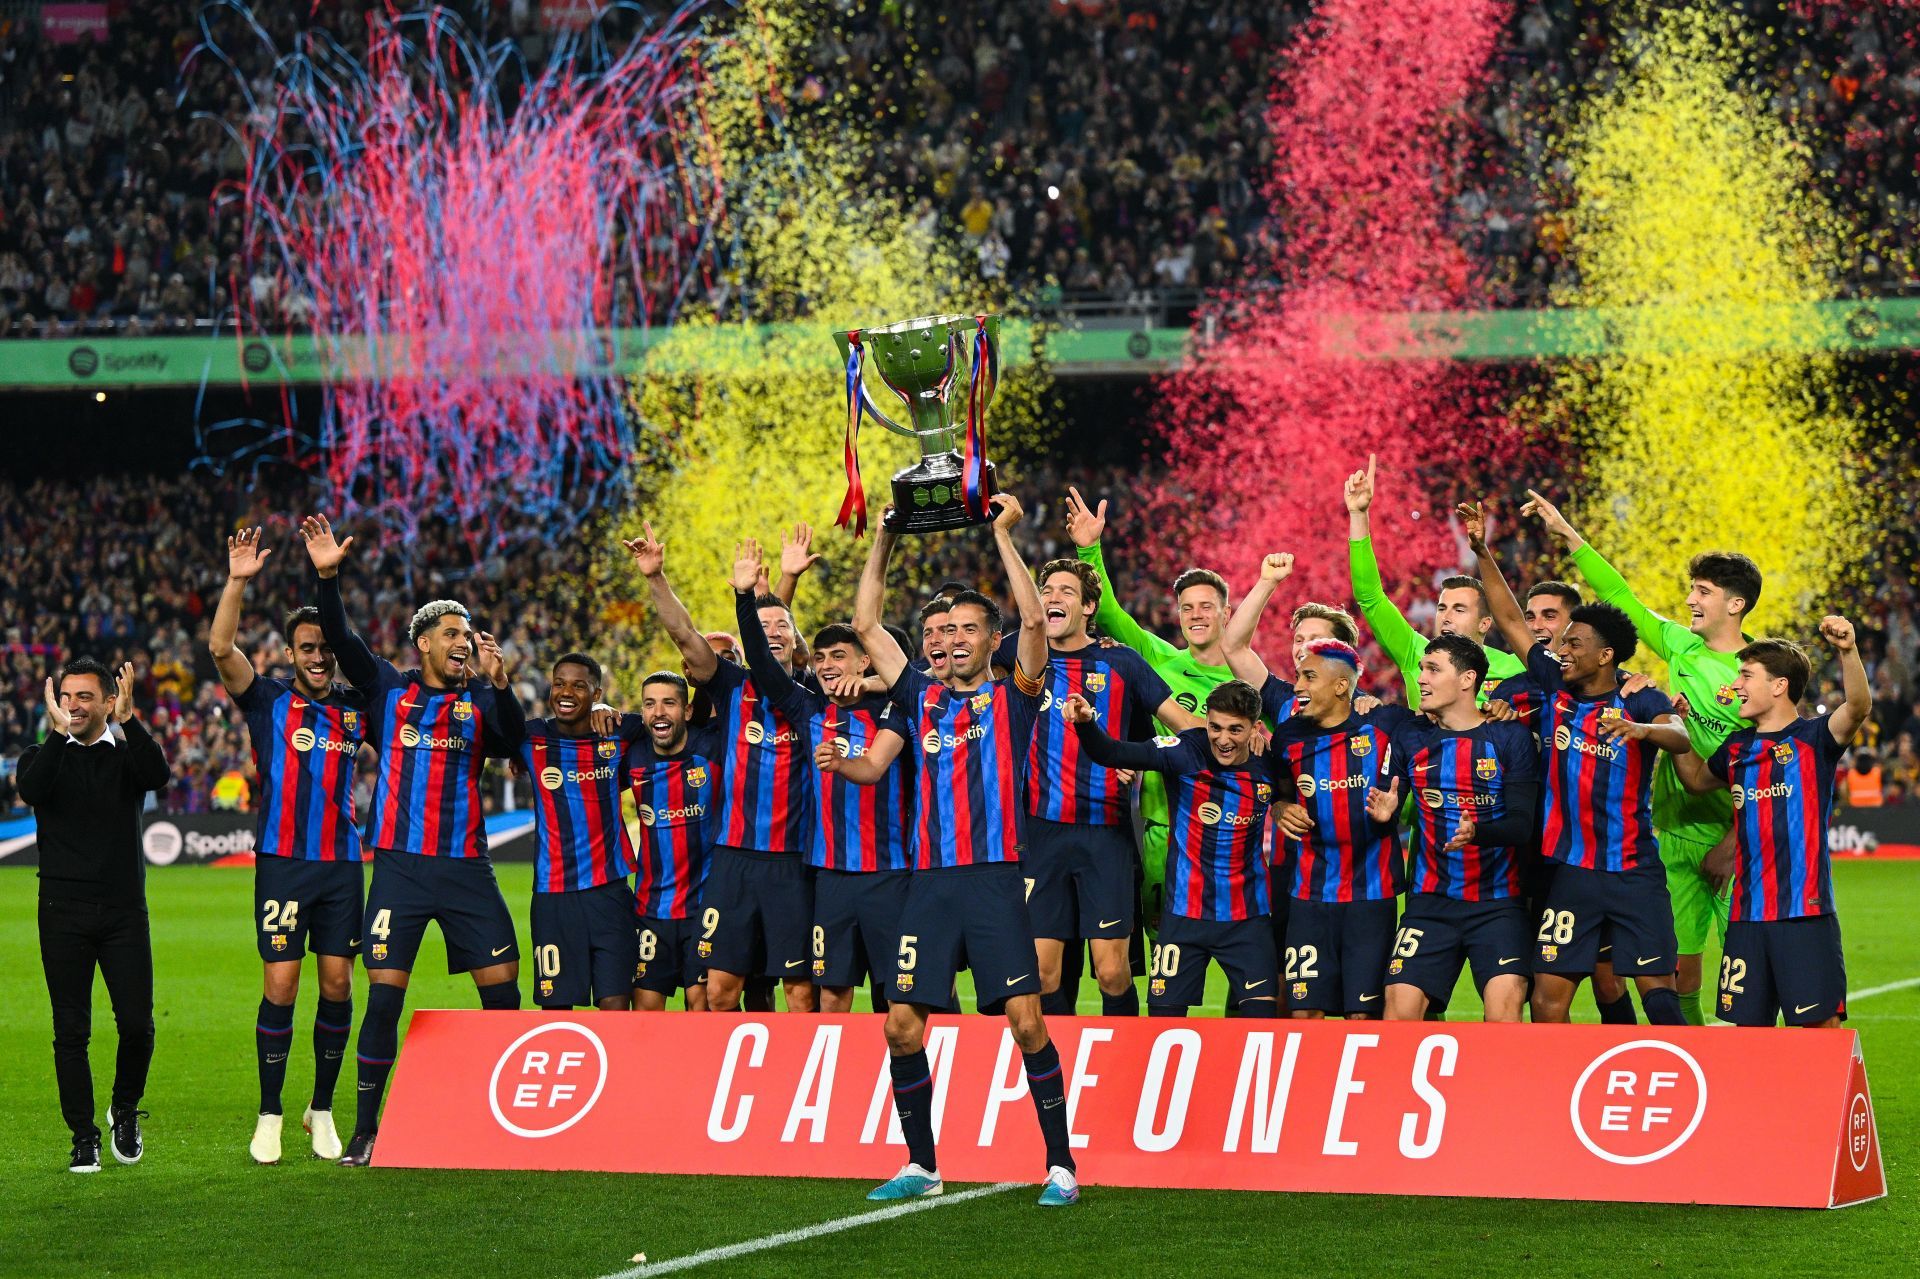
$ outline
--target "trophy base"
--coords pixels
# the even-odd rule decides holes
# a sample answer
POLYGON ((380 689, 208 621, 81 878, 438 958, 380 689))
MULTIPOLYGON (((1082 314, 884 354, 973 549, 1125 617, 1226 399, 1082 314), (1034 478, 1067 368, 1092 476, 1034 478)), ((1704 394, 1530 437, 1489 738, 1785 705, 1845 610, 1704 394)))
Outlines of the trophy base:
MULTIPOLYGON (((927 455, 916 465, 895 475, 892 480, 893 510, 885 517, 884 525, 891 532, 916 534, 963 529, 991 522, 991 513, 977 517, 966 509, 962 479, 962 459, 958 451, 927 455)), ((985 467, 985 489, 989 497, 997 492, 994 465, 989 461, 985 467)))

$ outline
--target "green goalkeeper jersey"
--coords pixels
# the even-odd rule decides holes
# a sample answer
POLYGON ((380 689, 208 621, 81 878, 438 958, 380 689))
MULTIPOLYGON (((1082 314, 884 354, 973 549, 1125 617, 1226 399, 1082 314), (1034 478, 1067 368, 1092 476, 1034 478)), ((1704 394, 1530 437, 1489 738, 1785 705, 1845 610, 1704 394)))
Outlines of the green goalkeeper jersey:
MULTIPOLYGON (((1601 601, 1622 609, 1631 619, 1640 638, 1668 666, 1671 691, 1685 696, 1692 712, 1686 722, 1693 749, 1704 758, 1711 756, 1732 733, 1751 725, 1739 716, 1732 684, 1740 666, 1736 653, 1711 650, 1692 630, 1650 611, 1638 600, 1624 579, 1591 545, 1583 545, 1573 553, 1573 562, 1601 601)), ((1730 829, 1733 810, 1731 792, 1721 788, 1702 795, 1689 791, 1677 776, 1672 754, 1662 751, 1654 775, 1652 812, 1656 828, 1708 846, 1719 842, 1730 829)))
MULTIPOLYGON (((1408 706, 1419 709, 1418 667, 1430 640, 1416 632, 1385 592, 1370 538, 1350 539, 1350 575, 1355 601, 1376 640, 1400 672, 1408 706)), ((1503 680, 1526 673, 1523 659, 1503 650, 1487 647, 1488 670, 1479 697, 1485 702, 1488 690, 1503 680)))
MULTIPOLYGON (((1191 713, 1201 715, 1211 690, 1234 678, 1228 665, 1207 665, 1195 660, 1190 649, 1179 647, 1140 626, 1121 606, 1104 563, 1099 543, 1078 549, 1079 558, 1093 567, 1099 575, 1102 590, 1093 621, 1101 633, 1140 654, 1170 688, 1176 701, 1191 713)), ((1141 778, 1141 819, 1150 826, 1166 827, 1168 820, 1167 799, 1161 773, 1147 770, 1141 778)), ((1173 733, 1171 726, 1159 725, 1160 733, 1173 733)))

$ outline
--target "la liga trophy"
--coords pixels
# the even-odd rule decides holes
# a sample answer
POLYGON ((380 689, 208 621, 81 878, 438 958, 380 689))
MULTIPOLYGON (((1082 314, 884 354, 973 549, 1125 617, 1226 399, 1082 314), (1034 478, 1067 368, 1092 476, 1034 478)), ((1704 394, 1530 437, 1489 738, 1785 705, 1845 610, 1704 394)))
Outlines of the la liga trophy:
POLYGON ((862 536, 866 523, 866 497, 860 474, 858 436, 863 417, 870 416, 889 431, 916 439, 922 454, 920 461, 892 477, 892 509, 885 526, 895 533, 923 533, 964 528, 991 520, 988 499, 995 493, 993 464, 985 457, 987 413, 999 375, 999 316, 950 314, 924 317, 835 334, 845 374, 847 405, 845 456, 848 486, 837 523, 862 536), (891 406, 898 401, 903 421, 884 413, 875 398, 891 406), (865 375, 870 366, 881 384, 878 396, 865 375))

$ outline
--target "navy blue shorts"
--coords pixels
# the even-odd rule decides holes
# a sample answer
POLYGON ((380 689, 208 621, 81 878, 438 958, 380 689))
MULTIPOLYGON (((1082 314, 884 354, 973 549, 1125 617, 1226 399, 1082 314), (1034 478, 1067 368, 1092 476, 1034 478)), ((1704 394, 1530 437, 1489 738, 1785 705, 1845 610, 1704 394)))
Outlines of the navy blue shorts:
POLYGON ((1532 946, 1529 930, 1532 921, 1521 898, 1463 901, 1439 894, 1417 893, 1409 895, 1387 970, 1387 983, 1413 985, 1431 1000, 1449 1001, 1463 967, 1470 964, 1476 989, 1483 991, 1493 977, 1512 974, 1530 982, 1532 946))
POLYGON ((1131 826, 1060 823, 1029 815, 1026 824, 1026 843, 1021 854, 1024 877, 1031 883, 1026 902, 1036 937, 1063 940, 1123 938, 1133 933, 1136 897, 1135 866, 1137 856, 1131 826))
POLYGON ((712 921, 708 954, 703 957, 709 970, 742 977, 763 976, 798 981, 810 981, 811 937, 814 911, 813 870, 793 854, 774 854, 723 846, 714 847, 702 895, 703 918, 712 921))
POLYGON ((489 859, 446 857, 382 850, 375 854, 363 921, 364 966, 411 972, 428 923, 439 922, 445 944, 450 974, 518 960, 515 929, 489 859))
POLYGON ((1040 993, 1034 939, 1026 909, 1024 876, 1019 863, 989 863, 963 867, 916 871, 910 875, 888 995, 890 1002, 905 1002, 937 1009, 947 1005, 960 971, 971 970, 980 1011, 995 1011, 1008 997, 1040 993))
POLYGON ((1773 1026, 1782 1019, 1789 1026, 1814 1026, 1836 1016, 1845 1021, 1846 974, 1837 914, 1773 921, 1730 921, 1725 938, 1719 990, 1718 1018, 1740 1026, 1773 1026))
POLYGON ((625 878, 587 889, 533 893, 530 919, 534 966, 534 1003, 541 1008, 567 1008, 597 1004, 602 998, 630 997, 637 960, 634 895, 625 878))
POLYGON ((1380 1015, 1383 1010, 1384 977, 1395 934, 1397 902, 1393 899, 1333 903, 1294 898, 1289 904, 1286 947, 1283 954, 1286 1009, 1350 1015, 1380 1015))
POLYGON ((307 953, 353 958, 360 950, 364 879, 361 862, 305 860, 281 856, 258 856, 255 863, 254 900, 257 944, 261 958, 268 962, 299 960, 307 953))
POLYGON ((1279 977, 1273 930, 1269 916, 1255 916, 1240 920, 1195 919, 1169 913, 1163 916, 1152 958, 1147 999, 1150 1007, 1191 1007, 1203 1003, 1208 961, 1218 963, 1228 980, 1232 1003, 1255 999, 1277 999, 1279 977))
POLYGON ((706 961, 696 955, 703 924, 696 918, 676 919, 642 916, 635 923, 637 958, 633 970, 633 987, 667 995, 706 984, 706 961))
POLYGON ((814 882, 814 914, 811 975, 816 984, 837 989, 863 985, 871 974, 887 978, 895 971, 901 922, 911 871, 852 872, 816 868, 814 882))
POLYGON ((1554 863, 1534 939, 1534 970, 1538 973, 1581 976, 1592 973, 1599 958, 1608 958, 1620 978, 1669 975, 1677 970, 1676 936, 1665 870, 1657 859, 1623 872, 1602 871, 1554 863))

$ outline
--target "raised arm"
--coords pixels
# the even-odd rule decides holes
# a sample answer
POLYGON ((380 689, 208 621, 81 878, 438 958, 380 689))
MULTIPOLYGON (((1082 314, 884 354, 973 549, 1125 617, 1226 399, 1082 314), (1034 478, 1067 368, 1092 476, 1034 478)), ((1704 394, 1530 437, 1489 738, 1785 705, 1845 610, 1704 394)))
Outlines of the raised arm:
POLYGON ((1093 621, 1101 633, 1154 662, 1165 660, 1178 652, 1176 647, 1140 626, 1122 607, 1104 563, 1101 541, 1105 528, 1107 502, 1103 499, 1095 509, 1089 509, 1076 488, 1068 489, 1068 531, 1080 559, 1094 568, 1099 578, 1101 590, 1093 621))
POLYGON ((871 662, 874 674, 891 689, 908 667, 908 658, 882 623, 886 572, 895 536, 885 525, 884 517, 873 530, 872 544, 856 590, 853 625, 871 662))
POLYGON ((992 528, 995 545, 1008 578, 1010 591, 1020 618, 1016 680, 1036 680, 1047 664, 1048 648, 1045 633, 1045 609, 1031 573, 1013 540, 1013 530, 1024 514, 1021 504, 1011 493, 1001 493, 991 499, 995 512, 992 528))
POLYGON ((771 593, 790 606, 795 595, 800 577, 822 558, 811 550, 813 530, 806 522, 797 522, 790 534, 783 532, 781 553, 779 561, 780 575, 771 588, 771 593))
POLYGON ((1850 742, 1872 712, 1872 697, 1867 674, 1857 648, 1854 625, 1848 620, 1834 614, 1822 619, 1819 629, 1822 636, 1838 655, 1841 666, 1845 701, 1829 718, 1829 729, 1836 743, 1843 747, 1850 742))
POLYGON ((1287 552, 1266 555, 1262 560, 1260 576, 1235 609, 1224 631, 1223 644, 1228 652, 1251 647, 1261 617, 1280 583, 1292 573, 1295 558, 1287 552))
POLYGON ((1538 643, 1527 626, 1522 608, 1505 578, 1496 556, 1486 541, 1484 515, 1478 504, 1463 503, 1456 510, 1466 530, 1470 547, 1477 557, 1479 572, 1490 612, 1498 629, 1514 653, 1525 655, 1538 643))
POLYGON ((495 691, 495 714, 484 723, 483 743, 490 758, 514 759, 527 736, 524 710, 511 686, 511 673, 496 637, 490 632, 480 631, 475 634, 477 665, 482 675, 495 691))
POLYGON ((1546 531, 1558 539, 1567 547, 1574 565, 1592 588, 1600 601, 1622 609, 1632 621, 1641 640, 1665 662, 1674 651, 1700 643, 1689 630, 1651 611, 1639 600, 1623 577, 1578 533, 1557 506, 1536 490, 1528 489, 1528 501, 1521 508, 1521 514, 1537 516, 1546 531))
POLYGON ((133 693, 136 677, 132 663, 122 665, 116 680, 115 696, 111 711, 112 719, 122 727, 129 752, 129 767, 126 777, 137 792, 162 790, 170 780, 169 766, 162 748, 139 719, 135 710, 133 693))
POLYGON ((822 772, 834 774, 860 785, 875 785, 881 780, 899 755, 905 743, 900 734, 890 731, 876 734, 866 751, 858 756, 843 756, 832 741, 822 741, 815 751, 814 762, 822 772))
POLYGON ((1375 490, 1375 456, 1370 454, 1367 469, 1350 474, 1342 493, 1349 513, 1349 551, 1351 587, 1356 603, 1375 638, 1400 672, 1410 695, 1415 686, 1417 667, 1427 643, 1412 627, 1386 593, 1371 540, 1370 509, 1375 490))
POLYGON ((777 705, 787 702, 797 687, 787 670, 773 656, 755 605, 757 584, 763 565, 762 551, 756 539, 749 538, 737 545, 731 580, 735 595, 736 622, 752 677, 764 696, 777 705))
POLYGON ((634 565, 646 580, 656 615, 681 654, 689 680, 695 684, 705 684, 715 673, 719 659, 695 624, 687 608, 674 592, 664 573, 665 544, 657 539, 650 523, 645 523, 643 537, 621 541, 634 565))
POLYGON ((45 683, 45 708, 46 736, 44 741, 27 749, 21 757, 16 782, 20 799, 29 806, 36 807, 44 803, 52 793, 55 781, 66 753, 71 724, 70 716, 60 705, 54 677, 49 676, 45 683))
POLYGON ((254 681, 255 675, 251 663, 236 650, 235 641, 247 583, 258 573, 271 551, 260 546, 261 528, 244 528, 228 538, 229 575, 224 585, 210 628, 208 646, 224 687, 235 697, 241 696, 254 681))
POLYGON ((354 687, 367 691, 378 687, 381 663, 366 642, 351 626, 347 619, 338 581, 338 572, 354 539, 351 535, 341 543, 336 540, 327 517, 322 514, 308 517, 302 521, 301 532, 319 580, 317 603, 323 634, 334 652, 341 671, 354 687))

